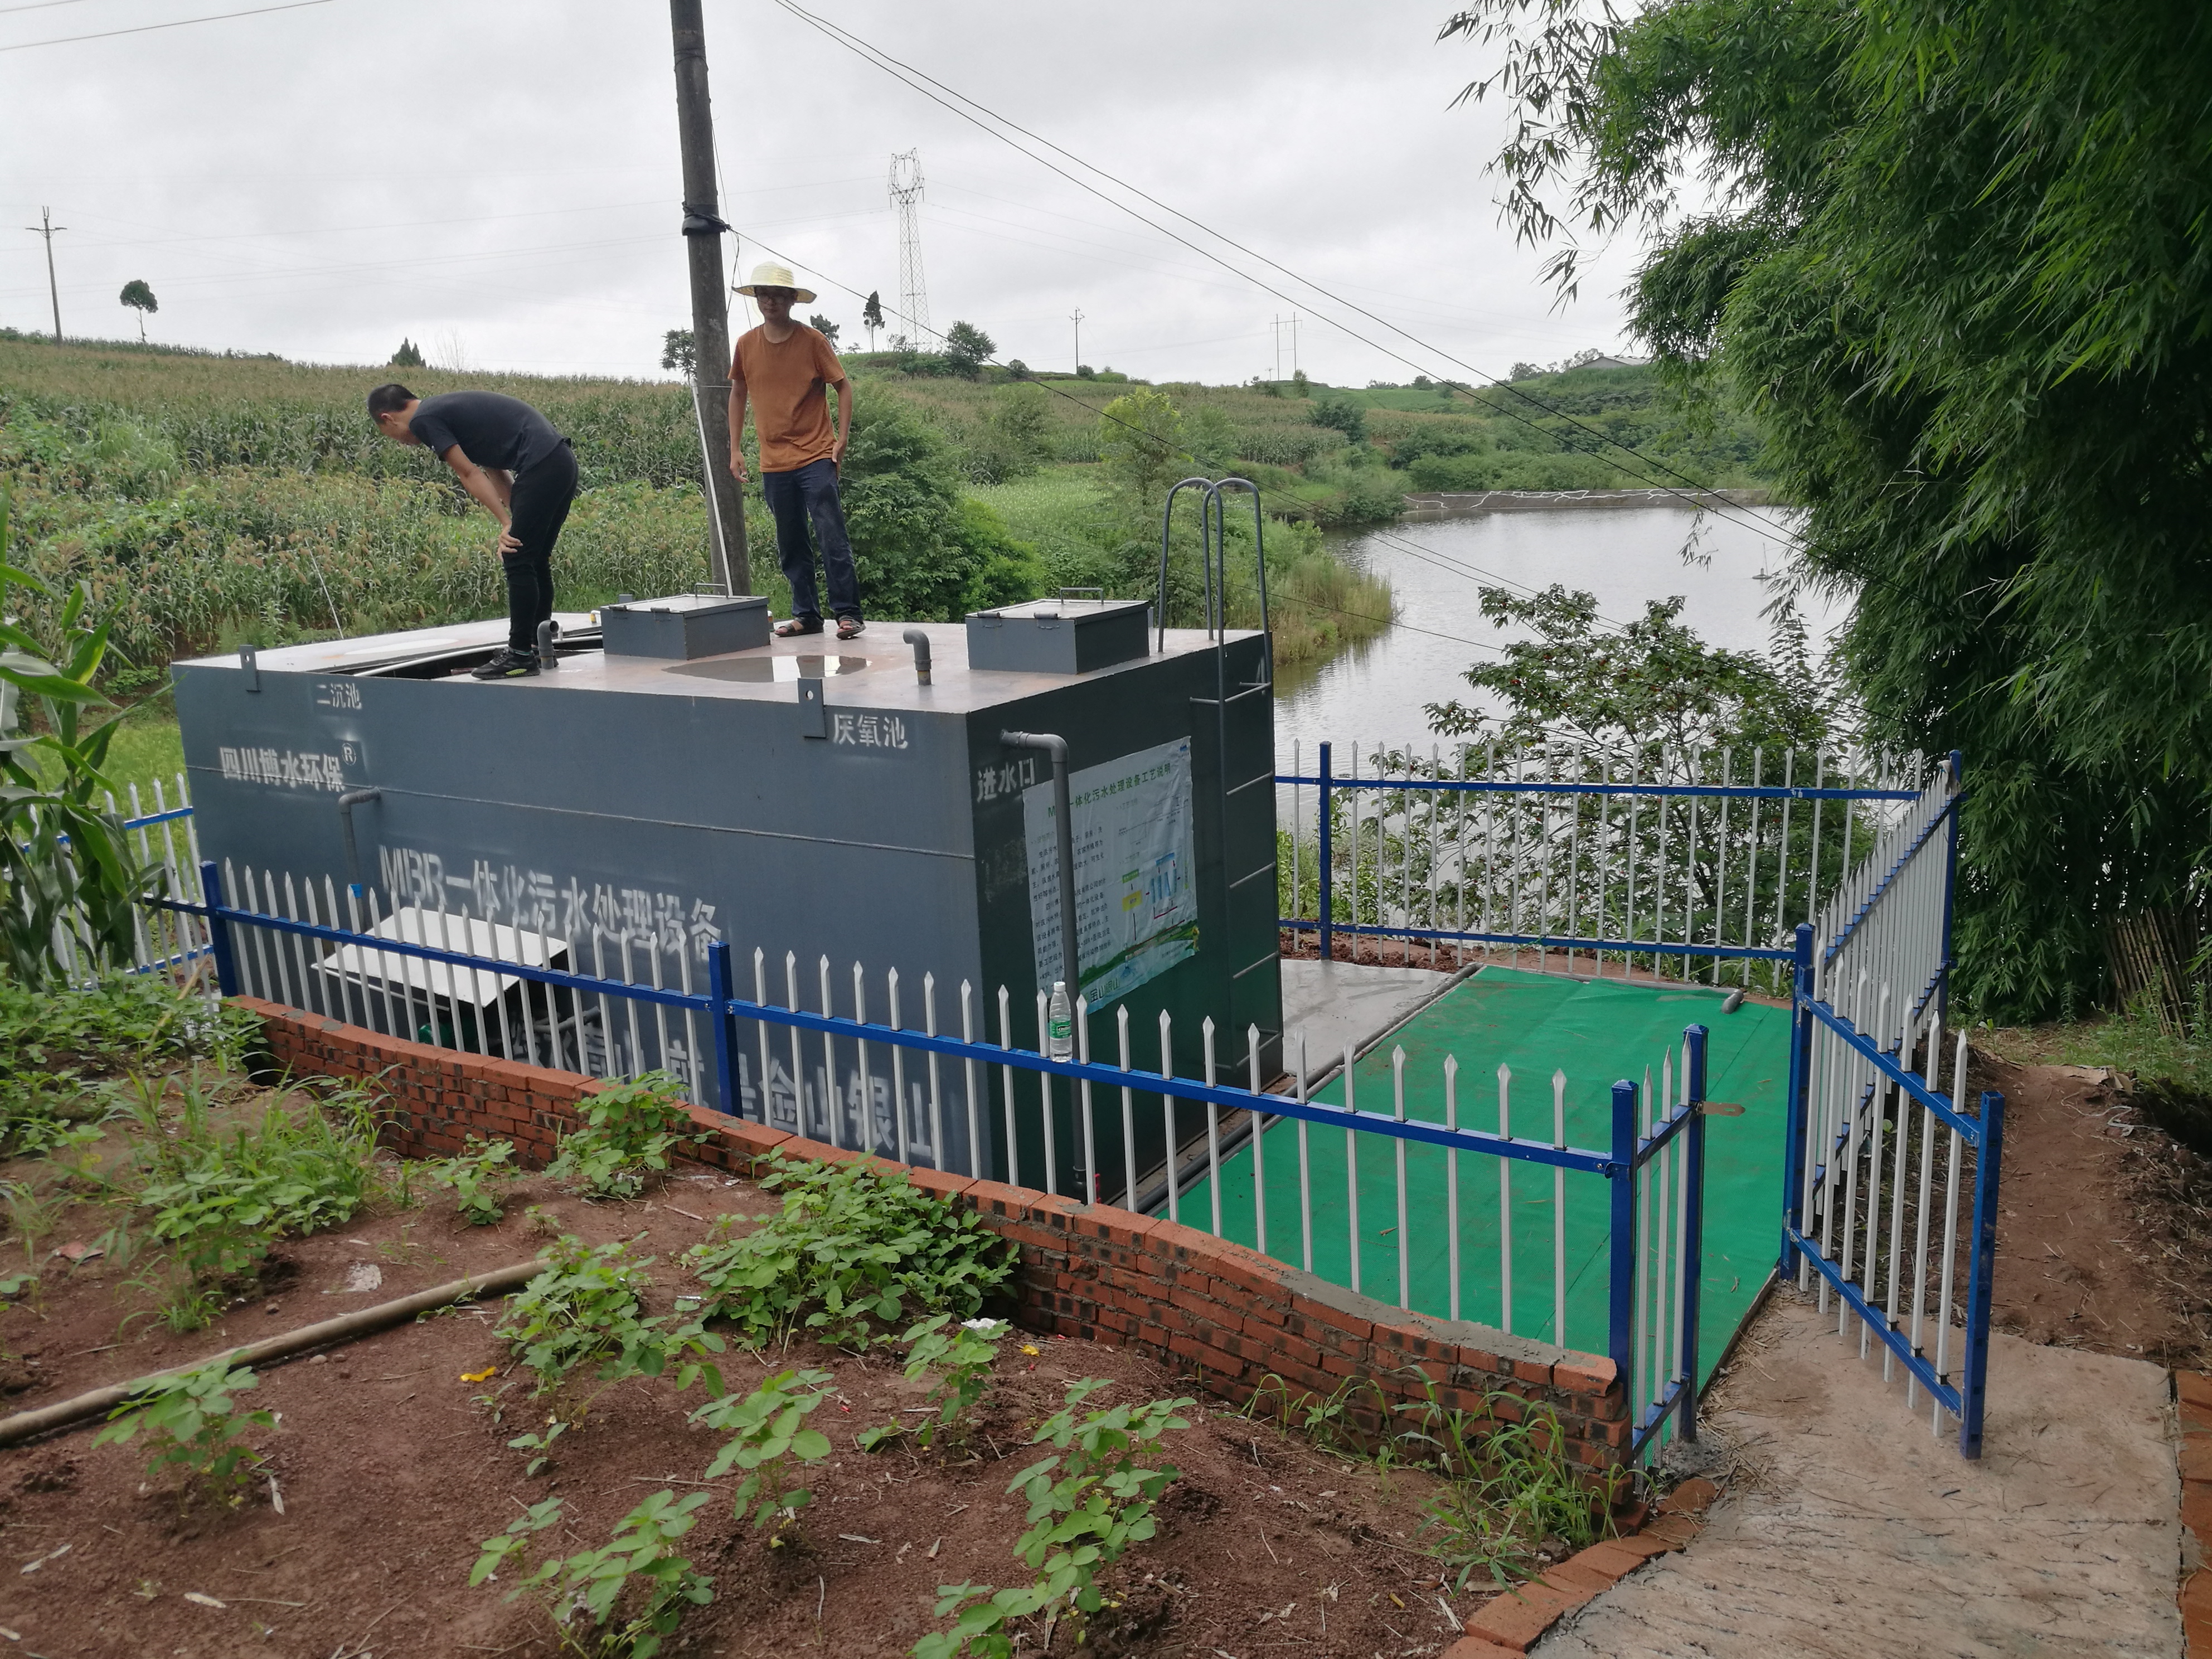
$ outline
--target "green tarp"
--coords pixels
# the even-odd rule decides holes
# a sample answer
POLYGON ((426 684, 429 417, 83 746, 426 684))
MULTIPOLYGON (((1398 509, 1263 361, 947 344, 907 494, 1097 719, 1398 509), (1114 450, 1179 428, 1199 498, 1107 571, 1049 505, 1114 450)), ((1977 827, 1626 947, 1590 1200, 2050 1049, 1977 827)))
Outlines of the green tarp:
MULTIPOLYGON (((1684 1026, 1708 1027, 1708 1100, 1742 1105, 1741 1116, 1708 1115, 1700 1358, 1707 1376, 1778 1257, 1789 1013, 1750 1001, 1722 1014, 1724 990, 1582 979, 1487 966, 1412 1017, 1357 1063, 1353 1080, 1359 1115, 1395 1113, 1394 1051, 1403 1049, 1404 1112, 1411 1119, 1446 1121, 1446 1058, 1456 1058, 1455 1103, 1462 1127, 1498 1130, 1501 1065, 1510 1069, 1510 1130, 1517 1139, 1554 1139, 1554 1073, 1564 1073, 1565 1142, 1602 1153, 1611 1147, 1611 1085, 1623 1078, 1658 1091, 1670 1048, 1679 1073, 1684 1026)), ((1608 1182, 1601 1176, 1473 1154, 1458 1156, 1459 1316, 1585 1352, 1607 1351, 1608 1182), (1565 1333, 1555 1318, 1555 1195, 1565 1193, 1565 1333), (1505 1317, 1500 1167, 1510 1179, 1511 1308, 1505 1317)), ((1363 1133, 1356 1138, 1358 1289, 1386 1304, 1400 1303, 1401 1154, 1406 1257, 1415 1310, 1451 1314, 1447 1154, 1437 1148, 1363 1133)), ((1313 1272, 1337 1285, 1352 1285, 1352 1192, 1345 1133, 1313 1124, 1304 1133, 1313 1272)), ((1302 1265, 1300 1123, 1280 1119, 1263 1137, 1267 1255, 1302 1265)), ((1245 1245, 1257 1244, 1252 1148, 1248 1143, 1222 1164, 1220 1231, 1245 1245)), ((1203 1178, 1176 1205, 1184 1224, 1212 1231, 1214 1192, 1203 1178)), ((1313 1098, 1342 1106, 1340 1078, 1313 1098)))

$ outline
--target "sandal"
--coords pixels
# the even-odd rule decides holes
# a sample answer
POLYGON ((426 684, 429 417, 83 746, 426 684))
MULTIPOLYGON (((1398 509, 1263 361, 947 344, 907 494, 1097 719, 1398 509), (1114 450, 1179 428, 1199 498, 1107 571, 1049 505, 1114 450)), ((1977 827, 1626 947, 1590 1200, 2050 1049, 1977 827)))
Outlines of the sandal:
POLYGON ((861 617, 856 615, 839 617, 836 629, 836 638, 841 641, 849 641, 856 637, 864 631, 865 624, 861 617))
POLYGON ((821 634, 824 626, 819 616, 806 616, 790 618, 776 625, 774 631, 777 637, 789 637, 821 634))

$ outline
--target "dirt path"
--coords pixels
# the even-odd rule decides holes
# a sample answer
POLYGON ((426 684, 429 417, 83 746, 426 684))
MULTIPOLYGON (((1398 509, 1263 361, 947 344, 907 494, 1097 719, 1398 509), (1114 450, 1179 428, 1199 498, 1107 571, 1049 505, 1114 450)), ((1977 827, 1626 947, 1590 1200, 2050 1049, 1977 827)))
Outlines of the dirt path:
POLYGON ((1588 1604, 1541 1641, 1542 1659, 1891 1659, 1891 1656, 2109 1656, 2111 1659, 2179 1659, 2183 1632, 2175 1598, 2179 1558, 2179 1487, 2170 1437, 2167 1373, 2146 1363, 1996 1338, 1985 1457, 1972 1464, 1904 1411, 1901 1383, 1883 1384, 1879 1358, 1867 1361, 1808 1304, 1787 1295, 1772 1302, 1708 1407, 1709 1427, 1735 1466, 1728 1492, 1686 1553, 1666 1557, 1588 1604))

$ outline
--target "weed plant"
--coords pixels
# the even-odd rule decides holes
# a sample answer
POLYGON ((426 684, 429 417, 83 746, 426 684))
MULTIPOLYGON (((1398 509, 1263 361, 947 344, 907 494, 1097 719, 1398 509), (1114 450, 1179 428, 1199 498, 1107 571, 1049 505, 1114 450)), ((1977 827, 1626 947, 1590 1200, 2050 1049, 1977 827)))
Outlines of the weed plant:
POLYGON ((149 1068, 161 1062, 206 1055, 220 1069, 234 1069, 260 1030, 258 1018, 228 1004, 215 1005, 155 975, 116 972, 80 988, 37 989, 0 975, 0 1154, 43 1152, 72 1126, 105 1118, 113 1107, 94 1085, 94 1080, 112 1072, 149 1068))
POLYGON ((118 1406, 95 1437, 94 1444, 125 1443, 140 1438, 149 1455, 145 1469, 150 1480, 174 1469, 187 1474, 186 1496, 195 1489, 234 1504, 240 1501, 255 1450, 242 1437, 246 1429, 273 1429, 276 1418, 265 1411, 242 1411, 234 1402, 235 1396, 257 1388, 259 1380, 249 1368, 232 1369, 225 1358, 146 1384, 118 1406))
POLYGON ((1440 1475, 1443 1486, 1424 1505, 1423 1545, 1461 1589, 1479 1573, 1501 1586, 1537 1573, 1547 1540, 1579 1550, 1610 1534, 1613 1484, 1594 1486, 1565 1454, 1565 1437, 1553 1407, 1500 1391, 1486 1395, 1484 1411, 1474 1414, 1442 1404, 1434 1379, 1411 1367, 1407 1374, 1421 1397, 1412 1401, 1394 1400, 1371 1378, 1348 1379, 1328 1396, 1292 1392, 1279 1376, 1268 1376, 1242 1412, 1256 1421, 1272 1418, 1281 1432, 1297 1431, 1324 1452, 1388 1470, 1405 1465, 1440 1475), (1377 1436, 1363 1431, 1350 1413, 1362 1395, 1369 1395, 1377 1418, 1406 1425, 1377 1436), (1496 1409, 1503 1404, 1522 1415, 1509 1421, 1496 1409))
POLYGON ((723 1393, 720 1371, 706 1356, 723 1352, 722 1338, 704 1329, 702 1319, 643 1315, 643 1297, 652 1282, 647 1272, 654 1257, 633 1257, 622 1240, 592 1249, 572 1236, 563 1236, 550 1249, 548 1266, 515 1297, 496 1333, 537 1377, 540 1396, 559 1390, 579 1369, 589 1365, 608 1383, 632 1375, 658 1376, 675 1364, 679 1391, 704 1378, 712 1395, 723 1393))
POLYGON ((770 1547, 781 1547, 787 1528, 811 1501, 811 1490, 793 1484, 798 1471, 827 1459, 832 1446, 825 1435, 805 1422, 830 1395, 834 1380, 828 1371, 809 1369, 779 1371, 745 1396, 726 1395, 695 1411, 692 1420, 709 1429, 733 1435, 706 1470, 707 1480, 718 1479, 733 1468, 747 1472, 733 1499, 735 1514, 741 1520, 750 1509, 754 1530, 770 1525, 770 1547))
POLYGON ((898 1422, 866 1430, 856 1438, 861 1450, 872 1450, 910 1432, 921 1448, 927 1449, 979 1401, 988 1389, 1000 1342, 1012 1327, 1005 1321, 953 1322, 953 1315, 939 1314, 910 1328, 900 1340, 910 1349, 903 1375, 911 1381, 935 1373, 937 1380, 927 1401, 939 1408, 934 1417, 915 1427, 898 1422))
MULTIPOLYGON (((672 1547, 696 1523, 696 1512, 709 1496, 702 1491, 678 1498, 665 1489, 651 1495, 616 1524, 606 1547, 544 1559, 506 1595, 508 1602, 532 1595, 543 1604, 564 1650, 592 1659, 651 1659, 678 1630, 687 1609, 713 1601, 712 1580, 672 1547), (625 1601, 634 1610, 624 1618, 625 1601)), ((526 1561, 531 1538, 563 1523, 564 1500, 554 1497, 532 1506, 499 1536, 483 1541, 469 1581, 472 1587, 491 1582, 510 1560, 526 1561)))
POLYGON ((151 1239, 170 1248, 161 1316, 172 1330, 198 1329, 219 1311, 223 1291, 255 1273, 275 1239, 343 1224, 384 1188, 375 1161, 376 1116, 370 1097, 357 1088, 325 1085, 296 1090, 290 1101, 270 1099, 257 1121, 224 1132, 215 1124, 222 1085, 208 1085, 197 1068, 174 1079, 129 1079, 127 1110, 138 1129, 131 1148, 135 1207, 149 1213, 151 1239))
POLYGON ((665 1071, 656 1071, 586 1097, 580 1106, 584 1126, 561 1139, 555 1160, 547 1167, 547 1175, 591 1198, 629 1199, 641 1195, 648 1177, 666 1174, 677 1148, 705 1141, 708 1137, 696 1127, 683 1101, 681 1081, 665 1071))
POLYGON ((704 1315, 730 1319, 751 1346, 800 1329, 833 1344, 864 1347, 902 1319, 938 1312, 971 1318, 1011 1273, 1015 1247, 984 1227, 979 1217, 921 1191, 902 1172, 868 1160, 821 1165, 791 1163, 775 1154, 761 1186, 784 1193, 781 1212, 747 1234, 732 1237, 727 1220, 685 1258, 708 1293, 704 1315))
POLYGON ((1189 1397, 1078 1413, 1086 1398, 1109 1383, 1091 1377, 1069 1384, 1062 1408, 1036 1430, 1032 1443, 1050 1443, 1060 1449, 1020 1472, 1005 1489, 1027 1498, 1027 1528, 1015 1547, 1018 1557, 1037 1575, 1030 1584, 1005 1590, 975 1583, 940 1586, 937 1616, 955 1618, 951 1630, 927 1634, 911 1650, 915 1659, 1012 1659, 1014 1620, 1059 1608, 1079 1625, 1104 1604, 1096 1577, 1130 1546, 1153 1536, 1155 1501, 1180 1473, 1171 1465, 1146 1468, 1146 1450, 1168 1432, 1189 1426, 1176 1413, 1194 1402, 1189 1397))
POLYGON ((498 1189, 501 1184, 514 1179, 521 1173, 514 1164, 514 1149, 513 1142, 502 1139, 489 1141, 470 1135, 460 1155, 428 1164, 423 1171, 433 1183, 454 1194, 459 1217, 472 1225, 493 1225, 502 1220, 504 1212, 498 1189))

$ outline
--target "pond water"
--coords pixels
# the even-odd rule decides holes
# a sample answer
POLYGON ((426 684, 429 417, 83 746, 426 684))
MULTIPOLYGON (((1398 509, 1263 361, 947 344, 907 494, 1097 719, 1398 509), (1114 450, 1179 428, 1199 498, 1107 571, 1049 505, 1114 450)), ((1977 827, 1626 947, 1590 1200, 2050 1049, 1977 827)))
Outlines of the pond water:
MULTIPOLYGON (((1647 599, 1685 595, 1684 621, 1712 646, 1763 651, 1771 630, 1760 612, 1770 597, 1758 576, 1785 562, 1787 514, 1775 509, 1735 507, 1721 516, 1672 507, 1505 512, 1407 522, 1346 538, 1339 549, 1352 562, 1389 577, 1395 593, 1399 621, 1383 634, 1328 661, 1280 675, 1276 708, 1277 747, 1285 763, 1297 740, 1310 769, 1314 742, 1328 738, 1340 745, 1431 742, 1424 705, 1475 696, 1460 676, 1471 663, 1495 659, 1493 648, 1516 636, 1481 617, 1477 591, 1483 584, 1540 589, 1555 582, 1595 593, 1601 615, 1620 623, 1635 617, 1647 599), (1695 562, 1682 556, 1694 538, 1695 562)), ((1849 606, 1805 595, 1799 605, 1816 641, 1845 621, 1849 606)))

